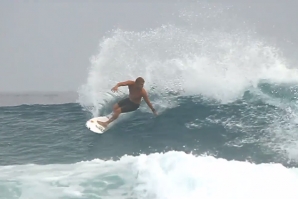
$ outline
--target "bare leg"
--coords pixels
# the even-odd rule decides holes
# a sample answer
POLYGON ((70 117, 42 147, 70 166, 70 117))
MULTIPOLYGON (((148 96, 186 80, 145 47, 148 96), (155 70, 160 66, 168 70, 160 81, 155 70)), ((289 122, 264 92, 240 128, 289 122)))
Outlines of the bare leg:
POLYGON ((114 113, 112 117, 106 122, 97 121, 98 123, 99 124, 105 127, 107 127, 108 124, 114 121, 114 120, 118 118, 118 117, 121 113, 121 108, 117 105, 119 104, 115 104, 113 108, 113 113, 114 113))
POLYGON ((117 119, 118 117, 121 113, 121 108, 119 107, 118 109, 114 110, 114 113, 112 117, 106 122, 107 124, 107 125, 117 119))

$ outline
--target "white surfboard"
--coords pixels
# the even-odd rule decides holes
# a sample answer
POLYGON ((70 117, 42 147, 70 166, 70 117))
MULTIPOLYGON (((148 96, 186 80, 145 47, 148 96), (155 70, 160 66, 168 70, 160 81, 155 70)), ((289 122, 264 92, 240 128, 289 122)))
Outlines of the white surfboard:
POLYGON ((95 133, 102 134, 108 129, 108 127, 106 128, 99 124, 98 123, 97 121, 101 121, 103 122, 108 121, 109 117, 107 116, 102 116, 100 117, 96 117, 92 118, 86 122, 86 127, 90 130, 95 133))

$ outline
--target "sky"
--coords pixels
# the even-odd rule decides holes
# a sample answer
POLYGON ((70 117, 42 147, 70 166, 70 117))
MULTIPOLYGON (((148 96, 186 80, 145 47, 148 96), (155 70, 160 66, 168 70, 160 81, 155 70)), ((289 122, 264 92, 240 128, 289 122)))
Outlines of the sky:
MULTIPOLYGON (((0 5, 0 92, 54 91, 76 91, 86 80, 91 57, 97 53, 99 42, 103 37, 109 35, 108 31, 117 28, 132 31, 138 31, 158 27, 163 24, 174 22, 173 13, 183 6, 196 4, 196 1, 190 1, 166 0, 162 1, 152 0, 104 0, 100 1, 82 0, 23 1, 9 0, 1 0, 0 5)), ((297 9, 298 3, 291 1, 264 0, 260 3, 256 1, 227 0, 223 5, 233 7, 231 11, 233 15, 252 25, 259 34, 275 43, 283 49, 289 57, 295 57, 297 52, 298 36, 298 14, 297 9)), ((222 1, 210 1, 215 5, 222 1)))

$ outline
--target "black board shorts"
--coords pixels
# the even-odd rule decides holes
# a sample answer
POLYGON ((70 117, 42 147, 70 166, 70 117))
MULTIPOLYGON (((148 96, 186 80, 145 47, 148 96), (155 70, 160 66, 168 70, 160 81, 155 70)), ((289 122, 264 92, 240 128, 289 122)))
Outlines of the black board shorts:
POLYGON ((125 99, 119 101, 118 104, 121 109, 121 111, 122 113, 127 112, 129 112, 137 110, 139 108, 140 104, 135 103, 130 100, 129 98, 125 98, 125 99))

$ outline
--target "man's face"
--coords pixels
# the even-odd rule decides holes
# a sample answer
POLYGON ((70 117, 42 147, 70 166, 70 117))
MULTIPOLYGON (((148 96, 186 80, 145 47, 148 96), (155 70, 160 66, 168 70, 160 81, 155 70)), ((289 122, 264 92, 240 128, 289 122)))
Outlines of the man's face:
POLYGON ((141 89, 143 88, 144 84, 144 82, 136 82, 136 88, 141 89))

